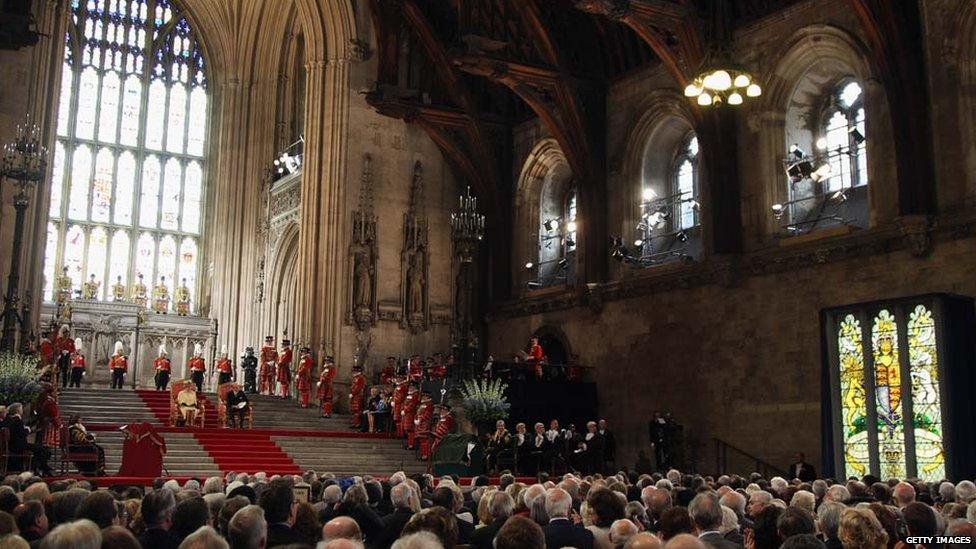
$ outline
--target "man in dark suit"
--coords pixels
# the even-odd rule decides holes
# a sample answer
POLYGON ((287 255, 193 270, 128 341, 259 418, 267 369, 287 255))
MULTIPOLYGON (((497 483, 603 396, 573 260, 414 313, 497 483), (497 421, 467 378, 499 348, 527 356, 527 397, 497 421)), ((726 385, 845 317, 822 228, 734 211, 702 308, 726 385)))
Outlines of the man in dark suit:
POLYGON ((501 490, 491 493, 488 505, 488 512, 492 519, 491 523, 483 527, 476 530, 472 536, 470 546, 474 549, 493 549, 493 542, 495 537, 505 522, 514 512, 515 504, 512 498, 506 493, 501 490))
POLYGON ((603 467, 604 439, 598 432, 596 422, 591 421, 587 423, 587 432, 583 438, 586 447, 584 453, 584 467, 583 471, 589 474, 601 473, 603 467))
POLYGON ((9 453, 8 462, 8 471, 21 471, 25 469, 22 456, 25 452, 31 452, 33 456, 33 469, 39 472, 41 476, 52 476, 52 472, 48 464, 48 460, 50 456, 50 451, 42 445, 28 443, 28 436, 31 430, 26 427, 22 418, 23 406, 19 403, 15 403, 8 407, 7 414, 3 424, 8 430, 9 437, 8 448, 9 453))
POLYGON ((741 546, 724 538, 720 531, 723 517, 723 513, 719 498, 714 493, 704 492, 696 495, 688 507, 688 511, 697 530, 699 539, 711 548, 716 549, 741 549, 741 546))
POLYGON ((588 530, 575 524, 568 518, 573 501, 569 493, 559 488, 553 488, 546 494, 546 510, 551 522, 543 528, 547 547, 553 548, 572 547, 578 549, 592 549, 594 544, 594 535, 588 530))
POLYGON ((143 498, 140 509, 146 528, 137 539, 143 548, 166 549, 176 549, 178 545, 175 539, 169 532, 172 525, 172 516, 176 506, 175 497, 172 491, 166 488, 162 488, 151 492, 143 498))
POLYGON ((525 473, 535 476, 541 471, 547 471, 551 460, 550 443, 545 433, 545 427, 541 422, 534 425, 534 434, 531 438, 528 444, 528 457, 527 464, 530 469, 525 473))
POLYGON ((293 528, 296 517, 297 501, 294 496, 292 483, 284 479, 276 479, 270 483, 268 488, 261 495, 259 499, 259 505, 264 510, 267 523, 267 547, 295 544, 309 545, 311 540, 306 539, 304 535, 293 528))
POLYGON ((797 478, 804 482, 813 482, 816 478, 816 471, 813 465, 806 462, 804 453, 799 452, 795 454, 795 462, 790 466, 789 473, 792 478, 797 478))
POLYGON ((458 513, 462 511, 463 497, 458 489, 456 494, 454 490, 446 486, 441 486, 435 490, 431 497, 432 505, 443 507, 449 511, 454 517, 458 534, 458 544, 465 545, 470 542, 475 530, 474 525, 458 517, 458 513))
POLYGON ((607 422, 605 419, 599 419, 597 432, 603 437, 603 441, 602 472, 609 474, 614 473, 616 465, 615 458, 615 452, 616 448, 614 435, 612 431, 608 429, 607 422))
POLYGON ((245 427, 245 420, 250 404, 246 392, 239 386, 236 391, 232 391, 227 394, 226 404, 227 406, 227 419, 230 427, 238 427, 242 429, 245 427))
POLYGON ((411 504, 412 491, 407 483, 400 483, 393 487, 390 494, 391 500, 395 508, 393 512, 382 518, 383 528, 371 548, 375 549, 388 549, 399 537, 403 528, 414 514, 411 504))

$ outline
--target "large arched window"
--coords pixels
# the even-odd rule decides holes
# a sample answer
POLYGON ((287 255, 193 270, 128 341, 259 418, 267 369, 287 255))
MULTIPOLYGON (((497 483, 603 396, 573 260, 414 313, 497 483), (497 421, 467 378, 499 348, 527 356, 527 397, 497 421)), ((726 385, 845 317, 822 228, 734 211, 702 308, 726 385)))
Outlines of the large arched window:
POLYGON ((698 141, 696 136, 692 135, 684 141, 677 155, 672 172, 673 176, 674 218, 673 226, 676 231, 687 230, 698 226, 698 141))
POLYGON ((184 279, 191 292, 193 310, 196 306, 204 189, 208 102, 206 74, 200 44, 184 15, 171 0, 72 0, 64 58, 51 191, 45 270, 45 299, 52 299, 53 282, 61 267, 66 267, 76 289, 92 275, 100 283, 99 300, 111 295, 110 287, 120 279, 129 289, 141 274, 147 287, 164 278, 171 291, 184 279))
POLYGON ((864 185, 868 183, 865 138, 865 114, 862 98, 862 87, 856 81, 844 81, 837 86, 829 96, 822 120, 820 135, 815 145, 830 167, 828 171, 830 175, 824 182, 823 188, 824 192, 835 192, 864 185))

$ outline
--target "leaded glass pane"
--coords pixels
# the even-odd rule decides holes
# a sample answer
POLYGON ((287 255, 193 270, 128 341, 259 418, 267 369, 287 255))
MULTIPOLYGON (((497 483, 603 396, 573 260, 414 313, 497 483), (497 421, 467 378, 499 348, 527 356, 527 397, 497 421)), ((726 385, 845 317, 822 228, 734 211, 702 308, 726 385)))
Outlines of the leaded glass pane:
POLYGON ((147 125, 145 137, 145 147, 161 151, 163 144, 164 121, 166 105, 166 86, 161 80, 154 80, 150 86, 149 91, 149 99, 147 109, 147 125))
POLYGON ((101 141, 112 143, 116 142, 116 131, 119 112, 119 96, 121 89, 121 82, 118 73, 113 71, 106 74, 102 80, 102 89, 99 104, 100 113, 98 134, 101 141))
POLYGON ((59 218, 61 214, 63 184, 65 164, 65 152, 63 144, 58 141, 55 146, 54 162, 52 168, 51 195, 49 209, 49 216, 53 218, 59 218))
POLYGON ((157 280, 161 277, 165 276, 165 283, 168 288, 171 296, 174 289, 173 282, 175 278, 177 257, 176 240, 170 235, 165 235, 160 239, 159 248, 159 255, 157 265, 157 280))
POLYGON ((931 311, 922 305, 917 305, 910 314, 907 328, 913 411, 912 424, 914 431, 917 474, 920 478, 930 481, 938 481, 945 478, 945 459, 943 443, 943 426, 941 414, 940 382, 935 324, 931 311))
POLYGON ((92 154, 88 146, 81 145, 74 151, 72 170, 71 174, 69 208, 68 215, 69 219, 82 221, 87 220, 88 198, 91 174, 92 154))
POLYGON ((123 101, 120 140, 121 144, 129 146, 136 146, 138 143, 138 137, 140 118, 142 83, 137 75, 131 75, 126 78, 123 101))
POLYGON ((80 80, 80 84, 77 115, 75 133, 76 137, 84 139, 92 139, 94 135, 97 105, 98 85, 98 76, 95 70, 89 67, 83 71, 80 80))
POLYGON ((101 299, 104 292, 105 286, 104 280, 108 245, 107 234, 104 228, 100 227, 96 227, 92 229, 89 238, 87 269, 87 273, 86 282, 93 274, 95 281, 99 283, 99 289, 96 298, 101 299))
POLYGON ((204 141, 206 128, 207 104, 206 94, 203 88, 199 87, 195 87, 190 95, 190 110, 187 149, 187 154, 198 156, 203 156, 204 150, 204 141))
POLYGON ((162 209, 160 223, 161 228, 169 230, 174 230, 178 229, 179 221, 178 217, 179 213, 182 176, 182 168, 176 159, 170 159, 166 165, 164 180, 163 197, 161 207, 162 209))
POLYGON ((902 392, 898 340, 895 319, 887 309, 882 309, 875 318, 872 329, 872 348, 874 364, 876 409, 878 420, 878 436, 879 456, 882 478, 904 478, 906 474, 906 463, 904 433, 904 419, 902 411, 902 392))
POLYGON ((189 164, 186 170, 184 192, 183 196, 184 200, 182 220, 182 231, 195 234, 199 233, 200 211, 201 204, 200 202, 202 186, 202 172, 199 163, 194 161, 189 164))
MULTIPOLYGON (((117 230, 112 238, 110 264, 110 273, 107 285, 109 288, 113 283, 114 285, 120 276, 122 283, 128 287, 128 268, 130 253, 130 240, 128 232, 123 229, 117 230)), ((106 288, 107 296, 109 290, 106 288)))
POLYGON ((57 275, 56 255, 57 251, 57 244, 59 236, 59 228, 57 224, 52 222, 48 222, 47 227, 47 231, 43 274, 44 280, 44 285, 43 294, 46 299, 54 299, 53 292, 54 280, 57 275))
POLYGON ((176 84, 170 90, 169 107, 169 117, 167 131, 167 151, 175 153, 182 153, 184 146, 184 134, 186 118, 187 98, 186 87, 176 84))
POLYGON ((62 74, 61 91, 59 99, 58 115, 57 132, 58 136, 67 136, 69 129, 71 96, 73 92, 73 83, 74 73, 70 65, 66 62, 62 70, 62 74))
POLYGON ((846 152, 849 146, 848 124, 846 116, 840 111, 835 111, 828 121, 826 132, 827 149, 830 155, 831 176, 826 182, 826 191, 830 192, 849 187, 851 183, 850 162, 846 152))
POLYGON ((142 190, 140 204, 140 226, 149 228, 153 228, 157 226, 158 213, 158 204, 161 169, 158 159, 154 156, 149 156, 144 162, 142 176, 142 190))
POLYGON ((196 240, 187 236, 182 241, 180 246, 179 275, 181 281, 185 279, 190 292, 193 303, 196 303, 196 281, 197 259, 198 252, 197 247, 196 240))
POLYGON ((679 165, 677 180, 677 196, 679 216, 679 229, 685 229, 690 228, 695 226, 695 212, 690 201, 693 197, 694 193, 694 166, 690 159, 686 159, 679 165))
POLYGON ((97 155, 95 171, 92 189, 92 199, 91 220, 99 222, 108 222, 110 217, 114 163, 114 159, 111 150, 104 148, 97 155))
POLYGON ((114 196, 115 200, 113 219, 114 223, 121 225, 130 225, 132 222, 132 212, 136 169, 135 164, 135 158, 131 152, 125 151, 120 157, 118 161, 118 167, 116 181, 116 187, 114 196))
POLYGON ((137 278, 141 275, 144 277, 144 283, 147 287, 151 287, 154 276, 155 254, 155 241, 152 234, 145 232, 141 234, 137 243, 137 252, 135 266, 135 274, 137 278))
POLYGON ((72 280, 73 289, 77 290, 80 289, 83 277, 82 269, 84 259, 86 239, 84 231, 80 225, 73 225, 68 228, 66 236, 63 259, 63 266, 68 268, 68 275, 72 280))
POLYGON ((848 314, 840 325, 837 336, 840 398, 842 419, 841 423, 845 469, 845 479, 853 476, 860 477, 868 473, 869 463, 868 421, 867 416, 867 401, 864 383, 864 358, 862 348, 862 333, 860 323, 854 316, 848 314))

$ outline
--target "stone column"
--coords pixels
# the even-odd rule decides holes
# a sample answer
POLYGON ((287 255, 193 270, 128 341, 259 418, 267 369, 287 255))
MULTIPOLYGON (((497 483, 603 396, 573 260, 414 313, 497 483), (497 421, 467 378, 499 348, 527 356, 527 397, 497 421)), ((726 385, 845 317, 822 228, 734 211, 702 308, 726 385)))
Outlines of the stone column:
POLYGON ((307 79, 305 129, 305 159, 303 168, 297 276, 297 292, 293 338, 317 349, 323 344, 326 352, 334 355, 338 353, 343 300, 346 226, 343 209, 346 172, 346 136, 348 127, 349 91, 349 60, 343 56, 327 60, 310 61, 307 65, 307 79))

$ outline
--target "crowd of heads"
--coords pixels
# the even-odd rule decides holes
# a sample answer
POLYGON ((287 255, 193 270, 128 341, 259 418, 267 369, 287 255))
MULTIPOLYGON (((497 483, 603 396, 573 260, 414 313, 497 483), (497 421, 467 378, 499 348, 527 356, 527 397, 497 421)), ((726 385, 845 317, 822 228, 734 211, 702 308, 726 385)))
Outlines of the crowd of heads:
POLYGON ((629 474, 550 477, 544 473, 529 484, 506 472, 492 485, 484 475, 464 481, 448 476, 394 474, 384 480, 368 476, 338 478, 330 473, 287 476, 235 473, 204 479, 158 479, 152 487, 117 486, 96 490, 88 481, 59 480, 48 483, 27 473, 8 476, 0 484, 0 549, 32 546, 44 549, 174 547, 191 549, 258 548, 285 545, 331 549, 387 547, 398 549, 451 549, 460 545, 501 549, 529 549, 561 546, 559 528, 567 526, 598 549, 673 549, 741 546, 751 549, 811 549, 825 547, 880 549, 895 547, 909 538, 945 535, 959 540, 976 538, 976 486, 971 481, 931 483, 914 480, 880 480, 869 477, 843 482, 821 479, 809 483, 781 478, 687 475, 673 469, 664 475, 629 474))

